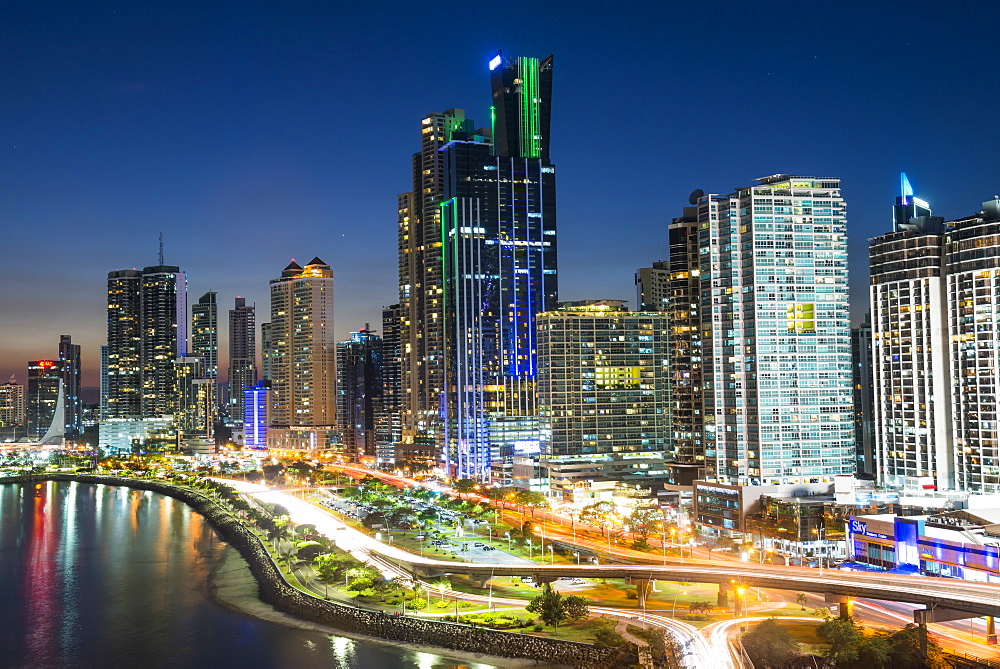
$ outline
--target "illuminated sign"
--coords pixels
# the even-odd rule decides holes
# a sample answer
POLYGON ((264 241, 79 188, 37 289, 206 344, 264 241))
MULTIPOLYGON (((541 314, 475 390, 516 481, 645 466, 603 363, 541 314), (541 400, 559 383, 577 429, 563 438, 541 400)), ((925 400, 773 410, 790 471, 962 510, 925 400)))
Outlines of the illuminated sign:
POLYGON ((887 540, 890 538, 887 535, 874 532, 869 532, 866 523, 862 521, 851 519, 850 522, 850 529, 851 533, 861 535, 872 538, 887 540))
POLYGON ((498 54, 489 62, 489 68, 491 71, 496 69, 502 62, 502 58, 500 54, 498 54))
POLYGON ((45 367, 43 368, 51 367, 55 365, 54 361, 44 360, 42 360, 37 363, 39 367, 45 367))

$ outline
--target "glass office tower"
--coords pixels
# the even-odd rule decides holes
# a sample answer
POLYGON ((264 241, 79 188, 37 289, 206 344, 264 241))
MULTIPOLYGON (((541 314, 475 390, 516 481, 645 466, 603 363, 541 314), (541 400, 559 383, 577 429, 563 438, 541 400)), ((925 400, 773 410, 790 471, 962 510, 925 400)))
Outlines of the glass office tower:
POLYGON ((512 463, 514 443, 539 439, 535 394, 536 364, 535 314, 556 308, 557 294, 555 201, 555 168, 548 160, 552 59, 517 58, 510 61, 499 54, 490 62, 493 103, 491 127, 478 129, 459 109, 425 117, 423 124, 424 151, 414 156, 414 192, 400 196, 400 292, 405 346, 403 371, 408 407, 404 410, 409 436, 434 436, 443 466, 449 475, 488 480, 496 466, 512 463))

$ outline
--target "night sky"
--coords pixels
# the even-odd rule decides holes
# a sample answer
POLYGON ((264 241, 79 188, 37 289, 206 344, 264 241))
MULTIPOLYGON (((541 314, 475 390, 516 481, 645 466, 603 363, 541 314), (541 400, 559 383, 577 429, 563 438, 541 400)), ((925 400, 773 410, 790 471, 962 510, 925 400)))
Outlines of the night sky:
POLYGON ((423 3, 267 2, 6 2, 0 18, 0 382, 14 372, 23 383, 27 360, 55 356, 60 333, 83 345, 85 385, 97 385, 99 345, 104 342, 106 272, 157 264, 157 233, 165 233, 165 261, 187 271, 191 303, 210 289, 219 292, 221 323, 237 294, 257 304, 259 323, 268 320, 268 284, 293 257, 304 262, 317 255, 332 265, 336 279, 336 329, 339 337, 368 323, 380 330, 380 308, 396 301, 396 194, 410 189, 410 154, 418 148, 421 116, 457 106, 486 125, 490 98, 487 63, 498 48, 510 56, 555 54, 552 154, 559 178, 560 299, 634 298, 634 269, 666 257, 666 227, 696 188, 723 193, 775 173, 841 177, 848 207, 855 320, 867 303, 867 238, 888 231, 899 171, 907 171, 917 193, 947 218, 973 213, 1000 191, 1000 90, 996 35, 1000 6, 995 0, 955 2, 643 2, 423 3))

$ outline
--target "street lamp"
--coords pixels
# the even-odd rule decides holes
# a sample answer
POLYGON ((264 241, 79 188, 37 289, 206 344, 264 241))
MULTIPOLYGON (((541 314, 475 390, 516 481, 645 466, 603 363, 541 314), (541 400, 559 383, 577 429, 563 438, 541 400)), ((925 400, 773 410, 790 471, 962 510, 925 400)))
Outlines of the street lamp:
POLYGON ((688 595, 687 591, 683 591, 682 593, 679 589, 675 591, 675 595, 673 601, 672 613, 672 617, 676 617, 676 607, 677 599, 679 594, 683 594, 688 595))

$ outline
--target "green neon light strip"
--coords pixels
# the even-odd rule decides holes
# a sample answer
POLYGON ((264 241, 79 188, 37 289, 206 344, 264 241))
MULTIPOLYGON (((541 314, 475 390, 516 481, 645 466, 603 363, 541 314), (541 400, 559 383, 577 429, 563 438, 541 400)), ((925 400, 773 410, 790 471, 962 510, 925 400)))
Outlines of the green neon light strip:
POLYGON ((539 158, 541 153, 540 141, 537 137, 540 123, 538 97, 538 80, 539 62, 537 58, 519 57, 518 62, 518 69, 522 84, 521 115, 521 144, 522 156, 530 158, 539 158))
POLYGON ((496 138, 495 128, 496 114, 496 109, 495 105, 490 107, 491 131, 491 140, 493 147, 493 154, 496 155, 496 138))

